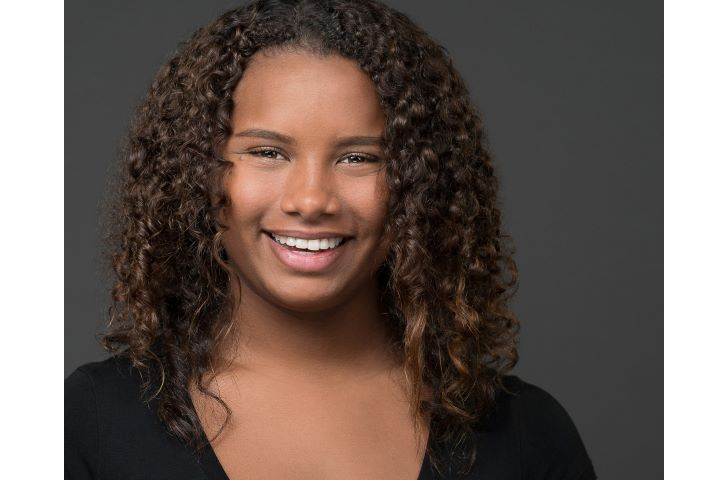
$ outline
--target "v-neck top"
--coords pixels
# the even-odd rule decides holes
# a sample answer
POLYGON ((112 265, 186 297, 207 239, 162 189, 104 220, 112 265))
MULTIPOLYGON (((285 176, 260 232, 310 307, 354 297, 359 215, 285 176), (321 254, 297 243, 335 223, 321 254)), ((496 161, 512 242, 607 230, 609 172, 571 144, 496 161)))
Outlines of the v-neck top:
MULTIPOLYGON (((200 462, 200 467, 208 480, 230 480, 224 470, 213 449, 209 447, 204 448, 199 460, 200 462)), ((437 477, 433 477, 432 469, 427 452, 426 451, 417 480, 433 480, 437 477)))
MULTIPOLYGON (((203 450, 200 456, 199 461, 200 466, 206 478, 210 480, 229 480, 229 479, 213 450, 210 446, 206 446, 203 450)), ((435 479, 427 452, 425 454, 417 480, 433 480, 435 479)))
MULTIPOLYGON (((147 404, 141 400, 141 377, 126 358, 111 357, 104 361, 88 363, 77 368, 65 381, 65 479, 78 479, 229 480, 211 446, 205 447, 197 457, 191 449, 169 434, 158 416, 154 400, 147 404)), ((478 448, 475 463, 467 477, 451 472, 442 477, 433 469, 426 451, 417 480, 455 479, 531 480, 541 478, 547 480, 595 480, 597 476, 579 433, 567 412, 554 397, 539 387, 525 382, 515 375, 506 375, 502 382, 511 393, 499 391, 495 409, 475 432, 478 448)), ((442 469, 443 459, 438 460, 442 469)))

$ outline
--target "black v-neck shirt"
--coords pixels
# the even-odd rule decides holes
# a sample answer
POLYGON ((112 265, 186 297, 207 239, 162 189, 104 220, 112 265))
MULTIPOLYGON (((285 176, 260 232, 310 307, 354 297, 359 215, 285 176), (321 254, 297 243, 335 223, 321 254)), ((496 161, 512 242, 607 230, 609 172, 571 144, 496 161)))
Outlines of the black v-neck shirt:
MULTIPOLYGON (((104 361, 85 364, 74 371, 65 381, 65 479, 78 479, 229 480, 211 447, 205 448, 199 458, 188 448, 166 432, 151 402, 149 406, 140 400, 140 376, 127 359, 111 358, 104 361)), ((510 374, 502 380, 513 395, 501 391, 498 395, 497 408, 477 432, 478 444, 477 459, 468 477, 453 476, 444 478, 503 480, 596 480, 594 468, 576 428, 565 409, 547 392, 510 374)), ((417 480, 437 480, 426 454, 417 480)))

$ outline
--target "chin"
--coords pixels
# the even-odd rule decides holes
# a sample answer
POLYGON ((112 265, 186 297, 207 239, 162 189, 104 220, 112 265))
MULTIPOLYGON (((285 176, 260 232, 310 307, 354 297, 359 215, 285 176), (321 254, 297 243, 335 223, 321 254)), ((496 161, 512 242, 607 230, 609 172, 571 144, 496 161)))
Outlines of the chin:
POLYGON ((321 292, 313 293, 306 289, 296 292, 280 294, 275 296, 275 301, 284 308, 288 310, 306 313, 319 312, 333 308, 343 301, 339 297, 339 292, 321 292))

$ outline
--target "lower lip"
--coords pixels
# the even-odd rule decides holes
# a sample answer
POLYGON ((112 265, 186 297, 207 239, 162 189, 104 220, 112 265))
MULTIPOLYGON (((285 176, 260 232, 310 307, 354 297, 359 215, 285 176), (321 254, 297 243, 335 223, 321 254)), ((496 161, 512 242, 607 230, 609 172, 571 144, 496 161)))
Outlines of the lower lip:
POLYGON ((296 271, 307 273, 320 272, 329 268, 341 255, 344 250, 349 239, 339 246, 333 249, 314 251, 307 253, 289 249, 275 241, 269 234, 264 234, 270 243, 273 251, 281 262, 288 267, 296 271))

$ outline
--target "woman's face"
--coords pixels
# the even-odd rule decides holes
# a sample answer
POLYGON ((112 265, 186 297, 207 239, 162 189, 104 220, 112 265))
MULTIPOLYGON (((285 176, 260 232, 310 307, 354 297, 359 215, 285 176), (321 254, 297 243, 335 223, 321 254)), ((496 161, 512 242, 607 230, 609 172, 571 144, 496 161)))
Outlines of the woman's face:
POLYGON ((381 141, 385 119, 373 83, 355 62, 339 56, 317 56, 299 51, 267 54, 260 52, 253 57, 233 95, 232 133, 224 148, 224 158, 234 164, 224 186, 232 203, 222 219, 229 229, 224 235, 223 244, 242 281, 243 298, 248 289, 266 301, 290 310, 309 312, 331 308, 351 299, 363 289, 374 287, 374 273, 387 255, 387 246, 380 244, 387 208, 387 190, 381 141))

